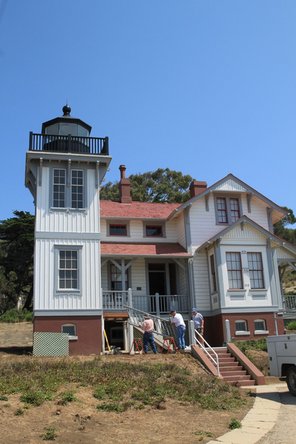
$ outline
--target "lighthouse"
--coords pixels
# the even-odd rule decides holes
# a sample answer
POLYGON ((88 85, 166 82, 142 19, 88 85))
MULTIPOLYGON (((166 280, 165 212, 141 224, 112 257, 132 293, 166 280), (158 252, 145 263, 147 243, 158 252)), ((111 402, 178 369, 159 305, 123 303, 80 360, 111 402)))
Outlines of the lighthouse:
POLYGON ((91 125, 78 118, 71 116, 71 108, 67 104, 63 108, 63 115, 44 122, 40 133, 30 133, 28 150, 26 156, 25 184, 33 195, 35 206, 34 297, 33 309, 34 315, 34 354, 49 355, 58 355, 63 354, 78 355, 100 354, 102 347, 102 327, 103 319, 101 283, 100 242, 100 185, 105 175, 111 160, 109 153, 109 137, 91 137, 91 125))

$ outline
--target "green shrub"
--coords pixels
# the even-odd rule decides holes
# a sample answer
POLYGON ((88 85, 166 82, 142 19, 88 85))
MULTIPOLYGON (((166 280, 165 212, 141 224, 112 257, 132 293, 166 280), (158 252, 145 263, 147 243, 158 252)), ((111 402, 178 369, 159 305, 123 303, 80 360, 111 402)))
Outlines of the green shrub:
POLYGON ((291 321, 286 325, 286 329, 289 330, 296 330, 296 321, 291 321))
POLYGON ((234 418, 232 418, 229 424, 229 428, 232 430, 239 428, 243 427, 242 426, 241 423, 238 419, 234 418))
POLYGON ((41 436, 43 440, 54 441, 57 436, 56 432, 54 427, 48 427, 45 429, 45 433, 41 436))
POLYGON ((76 400, 75 395, 74 396, 73 392, 68 391, 61 394, 61 398, 58 402, 59 405, 66 405, 70 402, 72 402, 76 400))
POLYGON ((31 322, 33 318, 33 313, 25 309, 23 310, 18 310, 14 308, 7 311, 0 316, 0 322, 12 323, 21 322, 31 322))
POLYGON ((244 353, 248 350, 254 350, 267 351, 267 346, 265 337, 257 340, 235 341, 235 345, 244 353))
POLYGON ((49 396, 46 394, 40 391, 29 391, 21 396, 20 399, 23 402, 27 404, 35 405, 36 406, 40 406, 45 400, 49 399, 49 396))

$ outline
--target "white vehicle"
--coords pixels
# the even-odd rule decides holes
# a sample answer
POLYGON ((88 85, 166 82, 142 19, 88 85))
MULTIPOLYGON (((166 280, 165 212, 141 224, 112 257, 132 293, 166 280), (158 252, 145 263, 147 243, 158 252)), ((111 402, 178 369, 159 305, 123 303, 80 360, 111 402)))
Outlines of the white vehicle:
POLYGON ((289 390, 292 395, 296 396, 296 334, 291 334, 289 335, 269 336, 267 339, 267 346, 269 358, 269 375, 278 377, 286 380, 287 384, 289 390))

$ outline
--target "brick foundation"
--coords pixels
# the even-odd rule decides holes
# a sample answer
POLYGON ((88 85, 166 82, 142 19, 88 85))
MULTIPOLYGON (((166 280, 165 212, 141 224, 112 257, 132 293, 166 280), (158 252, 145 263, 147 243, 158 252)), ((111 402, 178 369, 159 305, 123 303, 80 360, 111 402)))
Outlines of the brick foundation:
POLYGON ((221 346, 225 341, 226 336, 225 325, 225 320, 229 320, 231 336, 232 340, 250 340, 259 339, 263 337, 267 337, 269 335, 276 335, 276 322, 277 324, 278 334, 284 334, 284 321, 282 317, 277 317, 275 320, 274 313, 259 312, 255 313, 240 313, 222 314, 215 316, 205 318, 205 339, 213 346, 221 346), (242 320, 248 321, 247 322, 249 334, 243 335, 237 335, 235 331, 235 321, 242 320), (266 320, 265 321, 268 334, 255 334, 254 321, 258 319, 266 320))
POLYGON ((67 324, 72 324, 76 326, 77 339, 71 340, 69 342, 69 355, 83 355, 100 354, 102 350, 102 333, 101 335, 102 323, 100 316, 83 317, 79 316, 63 317, 57 316, 55 317, 35 317, 33 323, 33 332, 62 332, 62 325, 67 324))

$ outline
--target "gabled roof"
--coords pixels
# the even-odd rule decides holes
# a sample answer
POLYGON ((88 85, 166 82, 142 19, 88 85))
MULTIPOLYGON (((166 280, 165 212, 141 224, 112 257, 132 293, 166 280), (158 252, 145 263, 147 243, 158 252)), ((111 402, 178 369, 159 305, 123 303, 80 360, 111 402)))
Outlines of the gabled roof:
POLYGON ((179 207, 180 203, 156 203, 133 201, 130 203, 125 203, 117 202, 109 200, 100 200, 101 212, 101 218, 134 219, 152 219, 157 220, 161 219, 166 220, 175 208, 179 207))
MULTIPOLYGON (((229 174, 215 183, 209 187, 202 193, 192 198, 181 205, 171 214, 169 218, 173 218, 178 215, 187 207, 191 205, 196 201, 202 198, 215 191, 219 191, 219 187, 224 183, 230 180, 232 180, 241 187, 237 192, 245 192, 255 196, 259 199, 265 202, 268 206, 272 208, 279 213, 277 219, 274 223, 279 220, 287 214, 287 211, 273 202, 241 180, 232 174, 230 172, 229 174)), ((224 192, 222 189, 220 193, 224 192)))
POLYGON ((288 243, 284 240, 273 234, 246 216, 243 216, 231 225, 222 230, 214 236, 209 239, 199 247, 196 252, 202 251, 205 247, 208 247, 216 241, 224 236, 229 232, 236 227, 241 224, 247 224, 251 226, 256 230, 260 232, 262 235, 271 240, 276 244, 286 249, 292 253, 296 256, 296 248, 292 244, 288 243))
POLYGON ((127 243, 105 242, 101 241, 101 256, 140 256, 149 257, 153 256, 162 257, 174 257, 181 258, 192 257, 180 244, 176 243, 127 243))

